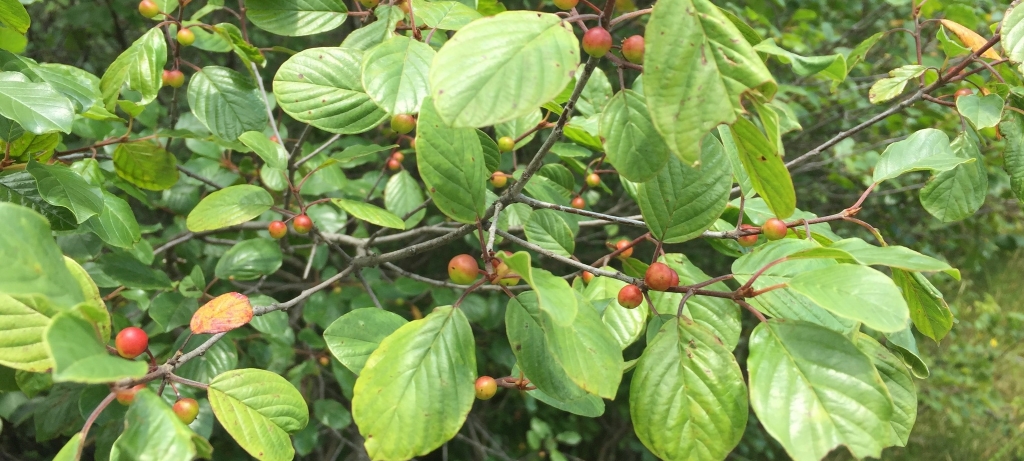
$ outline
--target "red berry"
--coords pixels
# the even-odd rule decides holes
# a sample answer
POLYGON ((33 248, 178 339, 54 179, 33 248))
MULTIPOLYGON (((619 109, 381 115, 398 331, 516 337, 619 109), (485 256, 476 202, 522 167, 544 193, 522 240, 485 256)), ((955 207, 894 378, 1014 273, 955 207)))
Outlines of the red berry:
POLYGON ((160 13, 159 8, 153 1, 149 0, 142 0, 138 6, 138 10, 143 17, 151 19, 160 13))
POLYGON ((496 394, 497 386, 495 379, 489 376, 482 376, 477 379, 475 383, 475 389, 476 397, 481 400, 487 400, 491 398, 496 394))
POLYGON ((391 156, 391 159, 397 160, 400 163, 404 161, 405 155, 400 152, 395 151, 391 156))
POLYGON ((192 423, 196 418, 199 412, 199 406, 197 401, 191 398, 182 398, 175 402, 172 409, 180 420, 187 425, 192 423))
POLYGON ((788 229, 785 222, 777 218, 770 218, 762 225, 761 230, 762 234, 764 234, 767 239, 772 241, 781 239, 786 237, 788 229))
POLYGON ((287 226, 284 222, 280 221, 272 221, 268 226, 268 231, 271 237, 275 239, 280 239, 284 237, 287 233, 287 226))
POLYGON ((399 114, 392 117, 391 122, 391 128, 396 132, 400 134, 408 134, 416 127, 416 120, 412 115, 404 114, 399 114))
POLYGON ((125 389, 120 389, 115 392, 115 397, 117 401, 123 405, 130 405, 134 400, 136 393, 140 390, 146 388, 145 384, 139 384, 133 387, 125 389))
POLYGON ((396 171, 400 169, 401 169, 401 162, 393 158, 392 158, 387 161, 387 168, 392 171, 396 171))
POLYGON ((183 28, 177 32, 176 36, 177 42, 183 46, 189 46, 193 44, 195 40, 195 35, 189 28, 183 28))
POLYGON ((642 64, 644 53, 644 37, 640 35, 634 35, 624 40, 622 44, 621 51, 624 58, 631 63, 642 64))
POLYGON ((576 209, 583 209, 585 206, 585 202, 583 198, 578 196, 571 201, 571 206, 576 209))
POLYGON ((504 173, 500 172, 496 172, 492 174, 490 180, 491 184, 496 188, 502 188, 506 186, 508 181, 508 177, 504 173))
POLYGON ((586 183, 589 187, 594 188, 600 185, 601 181, 600 176, 595 173, 590 173, 585 179, 586 183))
POLYGON ((129 327, 120 331, 115 339, 115 345, 118 352, 121 356, 128 359, 132 359, 138 356, 147 350, 148 346, 148 335, 141 329, 137 327, 129 327))
POLYGON ((184 74, 179 70, 174 69, 170 70, 164 70, 162 76, 162 81, 164 85, 169 86, 175 88, 179 88, 184 84, 185 78, 184 74))
POLYGON ((506 136, 498 139, 497 143, 499 152, 508 152, 512 151, 515 147, 515 142, 513 138, 506 136))
POLYGON ((582 44, 584 51, 592 57, 602 57, 611 49, 612 43, 612 36, 607 30, 601 27, 595 27, 590 29, 584 34, 582 44))
POLYGON ((628 309, 632 309, 640 305, 643 300, 643 295, 640 289, 636 286, 631 284, 623 287, 618 293, 617 300, 620 305, 628 309))
POLYGON ((969 88, 961 88, 954 93, 954 97, 956 98, 973 94, 973 91, 969 88))
POLYGON ((593 273, 584 270, 581 275, 584 282, 588 284, 592 281, 595 276, 593 273))
POLYGON ((577 5, 579 0, 553 0, 554 5, 558 8, 562 10, 569 10, 573 8, 577 5))
POLYGON ((470 284, 475 281, 479 272, 479 267, 476 260, 471 256, 467 254, 460 254, 451 259, 448 266, 448 272, 452 281, 458 284, 470 284))
POLYGON ((292 223, 293 228, 297 233, 302 234, 309 233, 313 226, 313 222, 306 214, 302 214, 295 217, 292 223))
POLYGON ((616 250, 627 248, 619 254, 619 258, 626 258, 630 257, 633 253, 633 247, 629 246, 631 242, 628 240, 623 239, 623 240, 618 241, 615 245, 616 250))
POLYGON ((270 141, 274 143, 278 143, 280 142, 278 137, 276 135, 272 135, 269 139, 270 139, 270 141))
POLYGON ((657 291, 664 291, 673 286, 673 277, 678 284, 678 275, 675 271, 665 264, 659 262, 655 262, 649 266, 645 274, 644 280, 648 287, 657 291))
POLYGON ((495 267, 495 279, 499 285, 506 286, 513 286, 518 284, 521 278, 519 275, 510 269, 507 264, 499 260, 496 259, 491 262, 497 261, 497 265, 495 267))
MULTIPOLYGON (((739 244, 744 247, 749 247, 753 246, 757 243, 758 239, 758 235, 756 234, 742 236, 737 238, 739 244)), ((742 230, 758 229, 756 228, 758 227, 746 224, 740 226, 741 231, 742 230)))

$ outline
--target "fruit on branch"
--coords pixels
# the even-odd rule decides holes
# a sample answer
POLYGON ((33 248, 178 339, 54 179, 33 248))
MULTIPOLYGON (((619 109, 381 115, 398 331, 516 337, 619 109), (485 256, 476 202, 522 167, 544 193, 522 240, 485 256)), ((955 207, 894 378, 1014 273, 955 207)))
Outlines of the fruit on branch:
POLYGON ((628 240, 624 239, 619 241, 615 244, 616 251, 625 248, 619 255, 620 258, 626 258, 630 257, 633 253, 633 247, 629 245, 632 243, 628 240))
POLYGON ((294 218, 292 225, 295 231, 300 234, 304 234, 309 233, 313 226, 313 222, 309 216, 304 214, 300 214, 294 218))
POLYGON ((583 198, 579 196, 576 197, 571 200, 571 206, 576 209, 583 209, 585 206, 585 202, 583 198))
POLYGON ((599 175, 595 173, 590 173, 585 179, 586 183, 589 187, 594 188, 601 184, 601 179, 599 175))
POLYGON ((498 260, 493 260, 499 262, 495 267, 495 277, 496 283, 502 286, 512 286, 516 285, 520 282, 521 278, 520 276, 509 268, 507 264, 498 260))
POLYGON ((395 151, 397 152, 392 153, 391 157, 389 158, 396 160, 400 163, 404 161, 405 155, 400 152, 395 151))
POLYGON ((639 287, 631 284, 624 286, 619 292, 617 298, 618 303, 625 308, 632 309, 640 305, 643 300, 643 295, 639 287))
POLYGON ((476 279, 479 272, 479 267, 476 260, 471 256, 467 254, 461 254, 452 258, 448 265, 448 271, 450 279, 457 284, 467 285, 473 283, 476 279))
POLYGON ((325 367, 329 365, 330 363, 330 359, 326 356, 320 356, 318 360, 320 364, 320 365, 325 367))
POLYGON ((150 19, 156 16, 160 12, 158 6, 153 1, 149 0, 142 0, 138 6, 138 10, 143 17, 150 19))
POLYGON ((176 69, 170 70, 164 70, 162 76, 162 82, 165 86, 169 86, 173 88, 180 88, 184 84, 185 80, 185 76, 180 70, 176 69))
POLYGON ((192 423, 196 418, 199 412, 199 406, 197 401, 191 398, 181 398, 174 403, 172 409, 179 419, 180 420, 187 425, 192 423))
POLYGON ((412 115, 406 114, 399 114, 392 117, 390 124, 391 128, 397 133, 402 134, 408 134, 416 127, 416 120, 412 115))
POLYGON ((271 142, 276 143, 280 143, 280 142, 279 138, 275 135, 273 135, 269 138, 271 142))
POLYGON ((136 393, 140 390, 145 388, 147 386, 144 384, 139 384, 133 387, 125 389, 118 389, 115 393, 115 397, 117 401, 123 405, 130 405, 134 400, 136 393))
POLYGON ((128 359, 133 359, 147 350, 149 338, 145 331, 137 327, 132 326, 124 329, 119 332, 115 339, 115 346, 119 355, 128 359))
POLYGON ((644 37, 640 35, 634 35, 624 40, 621 47, 621 52, 624 58, 628 61, 635 64, 642 64, 644 53, 644 37))
POLYGON ((649 266, 645 274, 644 280, 648 287, 657 291, 664 291, 673 286, 678 285, 678 274, 671 268, 665 264, 659 262, 655 262, 649 266))
POLYGON ((496 394, 497 386, 495 379, 489 376, 482 376, 477 379, 475 383, 475 393, 477 398, 481 400, 487 400, 491 398, 496 394))
POLYGON ((558 8, 562 10, 570 10, 577 5, 579 0, 553 0, 554 5, 558 8))
POLYGON ((359 3, 364 7, 369 9, 373 9, 374 8, 379 4, 380 0, 359 0, 359 3))
POLYGON ((387 168, 392 171, 396 171, 400 169, 401 169, 401 162, 397 160, 394 158, 390 158, 387 162, 387 168))
POLYGON ((788 230, 786 223, 778 218, 770 218, 762 225, 761 230, 762 234, 764 234, 767 239, 771 241, 778 240, 785 238, 788 230))
POLYGON ((590 29, 584 34, 582 44, 584 51, 592 57, 602 57, 612 48, 612 36, 607 30, 601 27, 595 27, 590 29))
POLYGON ((594 274, 588 271, 584 270, 581 274, 583 281, 588 284, 592 281, 595 276, 594 274))
POLYGON ((194 43, 195 39, 195 34, 188 28, 182 28, 177 32, 176 36, 177 42, 183 46, 190 46, 194 43))
POLYGON ((497 144, 499 152, 508 152, 512 151, 515 147, 515 142, 513 138, 505 136, 498 139, 497 144))
POLYGON ((504 173, 500 172, 496 172, 491 175, 490 181, 492 185, 496 188, 502 188, 506 186, 508 181, 507 177, 504 173))
MULTIPOLYGON (((752 247, 757 243, 758 239, 758 234, 752 234, 750 235, 745 235, 737 238, 738 243, 744 247, 752 247)), ((739 229, 742 230, 748 230, 757 229, 757 227, 752 225, 746 224, 742 224, 739 229)))
POLYGON ((268 226, 268 231, 271 237, 275 239, 280 239, 284 237, 287 233, 287 226, 284 222, 280 221, 272 221, 268 226))
POLYGON ((958 98, 962 96, 965 96, 973 94, 973 91, 969 88, 962 88, 957 90, 954 94, 954 98, 958 98))

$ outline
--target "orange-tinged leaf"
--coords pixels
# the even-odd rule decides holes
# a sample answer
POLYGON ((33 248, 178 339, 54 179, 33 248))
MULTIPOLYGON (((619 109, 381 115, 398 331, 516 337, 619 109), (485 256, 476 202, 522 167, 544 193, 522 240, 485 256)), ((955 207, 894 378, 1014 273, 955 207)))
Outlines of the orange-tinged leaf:
MULTIPOLYGON (((956 35, 962 44, 968 47, 973 51, 976 51, 989 41, 970 29, 953 21, 941 18, 940 23, 956 35)), ((990 48, 984 52, 981 56, 985 58, 994 59, 1000 59, 1000 56, 994 49, 990 48)))
POLYGON ((248 323, 253 318, 253 310, 247 296, 236 292, 230 292, 217 297, 206 304, 196 311, 191 320, 190 327, 194 334, 214 334, 232 330, 248 323))

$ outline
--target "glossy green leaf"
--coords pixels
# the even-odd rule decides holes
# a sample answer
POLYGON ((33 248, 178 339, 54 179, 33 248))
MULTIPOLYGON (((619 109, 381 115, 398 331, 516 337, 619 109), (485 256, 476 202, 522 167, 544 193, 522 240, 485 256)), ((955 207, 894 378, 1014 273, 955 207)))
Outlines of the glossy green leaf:
POLYGON ((59 206, 69 209, 76 217, 79 224, 102 212, 104 208, 104 201, 102 193, 99 187, 88 183, 85 179, 69 168, 59 165, 47 165, 30 160, 26 170, 36 179, 39 192, 42 198, 52 205, 59 206))
POLYGON ((920 332, 926 336, 938 342, 952 329, 954 318, 940 291, 936 288, 921 274, 897 269, 893 269, 893 280, 900 289, 909 307, 911 320, 920 332))
POLYGON ((417 166, 421 177, 436 206, 447 216, 457 221, 465 223, 473 223, 485 212, 485 186, 488 176, 481 146, 476 130, 468 128, 453 128, 446 126, 434 109, 433 104, 429 98, 424 103, 420 113, 416 135, 417 166))
POLYGON ((141 234, 139 225, 129 204, 124 200, 105 191, 103 195, 105 205, 103 211, 98 215, 91 217, 83 226, 89 229, 109 245, 129 249, 141 240, 141 234))
POLYGON ((31 83, 25 75, 15 72, 0 72, 0 115, 16 122, 27 131, 36 134, 58 131, 70 133, 74 115, 74 107, 69 99, 47 83, 31 83))
POLYGON ((822 307, 840 316, 860 322, 869 327, 882 332, 894 332, 903 329, 909 316, 909 311, 899 289, 891 279, 880 272, 869 267, 847 264, 840 264, 798 274, 789 281, 789 287, 809 298, 822 307))
MULTIPOLYGON (((422 205, 425 199, 418 183, 407 170, 402 170, 390 178, 385 186, 384 193, 385 208, 390 212, 401 218, 422 205)), ((404 222, 405 228, 410 229, 414 227, 422 220, 426 213, 425 208, 410 215, 404 222)))
POLYGON ((988 190, 989 182, 985 162, 976 143, 965 134, 961 134, 950 144, 956 156, 975 160, 971 163, 958 165, 951 170, 944 171, 934 176, 920 192, 920 201, 924 208, 933 216, 944 222, 952 222, 962 220, 973 215, 984 203, 988 190))
POLYGON ((448 306, 436 307, 427 317, 406 324, 384 339, 370 356, 355 384, 352 402, 352 415, 365 441, 364 445, 371 459, 389 461, 400 461, 427 454, 455 436, 464 422, 472 406, 477 365, 472 330, 462 310, 448 306))
POLYGON ((405 224, 401 218, 390 212, 376 206, 360 201, 345 199, 333 199, 330 201, 346 212, 356 218, 378 226, 402 230, 405 229, 405 224))
POLYGON ((67 208, 50 204, 39 193, 37 183, 33 176, 25 170, 8 174, 0 175, 0 202, 9 202, 29 208, 44 216, 49 222, 51 228, 58 231, 75 229, 78 224, 75 215, 67 208))
POLYGON ((616 94, 606 105, 600 120, 600 130, 608 160, 622 177, 635 182, 644 182, 655 178, 668 162, 670 154, 668 147, 662 139, 660 133, 654 128, 643 96, 631 90, 623 90, 616 94))
POLYGON ((627 309, 620 305, 617 300, 618 293, 627 283, 608 277, 594 277, 583 292, 584 297, 594 303, 607 300, 608 304, 601 316, 602 320, 623 350, 635 342, 642 336, 646 326, 648 315, 648 309, 641 308, 627 309))
POLYGON ((125 430, 114 443, 111 459, 131 460, 190 461, 196 457, 198 452, 193 438, 195 434, 189 427, 180 421, 171 408, 164 400, 149 389, 144 389, 137 392, 134 400, 125 417, 125 430))
POLYGON ((869 90, 868 96, 871 103, 876 104, 890 100, 900 95, 905 88, 908 82, 924 74, 928 67, 917 65, 906 65, 893 70, 889 72, 890 77, 881 79, 875 82, 869 90))
POLYGON ((0 21, 6 28, 10 29, 19 34, 26 34, 31 24, 31 19, 23 4, 16 0, 2 0, 0 3, 0 21))
POLYGON ((732 133, 737 145, 740 160, 750 179, 752 188, 762 197, 776 216, 781 219, 789 218, 795 210, 796 204, 796 195, 790 174, 775 147, 753 123, 744 118, 739 118, 732 127, 732 133))
POLYGON ((856 336, 856 345, 863 353, 869 357, 877 370, 893 401, 892 417, 889 423, 891 430, 891 435, 887 445, 906 446, 911 430, 916 422, 918 405, 917 392, 910 372, 900 359, 870 336, 860 333, 856 336))
POLYGON ((528 240, 544 249, 566 257, 572 256, 575 250, 575 232, 572 225, 563 218, 563 214, 557 211, 546 209, 538 209, 531 214, 524 227, 525 234, 528 240))
POLYGON ((130 288, 149 289, 169 289, 172 285, 166 273, 151 268, 127 252, 119 251, 105 254, 97 260, 97 266, 104 274, 120 284, 130 288))
POLYGON ((755 89, 770 100, 778 87, 761 59, 732 22, 710 0, 682 0, 656 4, 646 30, 643 89, 653 123, 671 150, 686 164, 692 164, 701 158, 700 141, 716 126, 723 123, 732 124, 737 120, 737 113, 744 112, 741 100, 745 92, 755 89))
MULTIPOLYGON (((740 307, 731 301, 720 298, 697 296, 689 299, 682 313, 692 319, 715 335, 731 350, 737 346, 742 328, 740 312, 740 307)), ((711 278, 684 255, 676 253, 669 253, 658 259, 677 272, 681 285, 692 285, 705 282, 711 278)), ((649 294, 657 312, 661 314, 676 315, 682 297, 682 293, 658 292, 650 292, 649 294)), ((720 282, 706 286, 708 290, 730 291, 724 283, 720 282)))
POLYGON ((946 262, 927 256, 905 247, 896 245, 880 247, 869 244, 863 240, 854 238, 837 241, 828 248, 831 249, 839 249, 853 257, 856 262, 865 265, 883 265, 913 271, 920 271, 929 272, 942 271, 956 279, 960 280, 960 274, 958 270, 953 268, 946 262))
POLYGON ((407 323, 405 319, 398 315, 385 310, 374 308, 363 308, 354 310, 342 316, 336 320, 324 331, 323 336, 332 355, 346 367, 358 376, 361 372, 371 354, 377 349, 382 340, 407 323))
POLYGON ((216 136, 228 141, 236 141, 239 136, 248 131, 262 131, 268 122, 268 117, 258 89, 249 77, 227 68, 216 66, 207 66, 192 76, 188 84, 187 98, 192 112, 205 127, 216 136))
POLYGON ((43 341, 54 363, 53 378, 55 382, 106 383, 126 378, 139 378, 146 374, 149 365, 144 361, 131 361, 111 354, 97 336, 94 325, 68 312, 55 315, 43 334, 43 341))
POLYGON ((432 62, 436 53, 429 45, 405 36, 396 36, 387 40, 365 53, 362 62, 362 86, 373 101, 381 108, 391 114, 413 114, 418 113, 423 102, 429 95, 428 76, 432 62))
POLYGON ((1004 102, 1003 98, 996 94, 991 94, 982 96, 971 94, 956 98, 956 105, 958 112, 970 121, 973 126, 977 129, 989 128, 994 127, 999 123, 1003 110, 1004 102))
POLYGON ((59 92, 67 97, 75 106, 76 112, 81 112, 89 109, 103 100, 99 87, 100 79, 87 71, 70 65, 47 63, 34 67, 33 72, 59 92))
POLYGON ((329 132, 346 134, 361 133, 374 128, 387 118, 387 113, 375 104, 363 88, 361 76, 362 51, 350 48, 311 48, 295 54, 282 64, 274 78, 273 91, 281 108, 298 121, 309 124, 329 132))
POLYGON ((112 113, 115 109, 117 100, 123 86, 140 93, 141 97, 140 104, 147 104, 155 99, 162 84, 162 72, 165 66, 167 58, 167 49, 165 36, 162 28, 152 28, 138 39, 109 65, 101 78, 100 88, 105 108, 112 113))
POLYGON ((0 365, 20 370, 35 372, 44 372, 54 366, 43 340, 43 333, 50 322, 50 316, 55 313, 54 308, 44 301, 39 304, 32 305, 23 303, 5 294, 0 294, 0 365))
POLYGON ((303 397, 293 385, 276 373, 257 369, 240 369, 229 371, 218 376, 210 382, 208 393, 210 404, 217 419, 225 429, 245 451, 259 460, 274 461, 285 461, 293 459, 294 452, 287 434, 298 431, 306 426, 309 420, 308 409, 303 397))
POLYGON ((483 127, 514 119, 530 113, 557 96, 572 79, 580 60, 579 43, 570 25, 554 14, 528 11, 509 11, 474 21, 461 28, 438 52, 431 69, 429 78, 431 94, 441 120, 454 127, 483 127))
POLYGON ((795 461, 817 461, 838 445, 846 445, 856 457, 879 457, 883 448, 888 445, 891 429, 889 425, 893 409, 893 402, 872 361, 847 338, 831 330, 805 322, 789 320, 771 320, 757 325, 750 337, 750 356, 747 363, 750 383, 750 404, 764 428, 781 444, 795 461))
MULTIPOLYGON (((235 370, 238 365, 238 353, 235 345, 230 341, 218 341, 202 355, 180 366, 176 372, 180 376, 200 382, 210 382, 219 375, 235 370)), ((188 353, 210 338, 210 335, 195 335, 182 352, 188 353)), ((176 348, 184 346, 183 341, 187 335, 182 335, 175 344, 176 348)))
POLYGON ((429 27, 444 30, 458 30, 473 21, 482 17, 479 12, 463 3, 456 1, 431 1, 413 0, 412 5, 417 22, 421 21, 429 27))
POLYGON ((189 214, 186 222, 189 230, 195 232, 219 229, 243 223, 252 220, 268 210, 273 206, 274 200, 267 191, 257 186, 249 185, 236 185, 212 193, 203 199, 189 214))
POLYGON ((0 292, 18 298, 39 295, 45 296, 56 308, 69 308, 85 301, 81 291, 67 289, 77 285, 67 268, 62 253, 53 238, 47 220, 37 213, 27 208, 9 203, 0 203, 0 261, 4 261, 4 270, 0 272, 0 292))
POLYGON ((929 128, 917 131, 904 140, 889 145, 883 153, 881 158, 875 166, 872 181, 876 183, 895 178, 908 172, 924 170, 941 171, 949 170, 960 164, 972 162, 975 160, 956 156, 952 149, 947 135, 941 131, 929 128))
POLYGON ((575 294, 568 282, 546 270, 533 267, 529 253, 521 251, 510 256, 500 253, 496 256, 506 263, 512 271, 520 275, 523 281, 533 288, 538 300, 539 309, 549 315, 556 325, 563 326, 568 326, 572 324, 577 315, 578 308, 575 294))
POLYGON ((271 141, 268 137, 261 132, 257 131, 248 131, 239 136, 238 140, 251 149, 263 160, 266 166, 282 170, 287 169, 289 154, 281 143, 271 141))
POLYGON ((121 178, 140 188, 157 191, 169 189, 178 181, 179 175, 175 156, 154 143, 147 142, 120 143, 115 150, 113 156, 115 171, 121 178))
POLYGON ((263 238, 256 238, 242 241, 233 246, 220 258, 215 269, 215 274, 219 279, 238 280, 252 280, 263 276, 272 274, 278 270, 282 263, 283 256, 277 242, 263 238))
POLYGON ((661 331, 647 347, 636 366, 630 389, 630 409, 634 430, 642 443, 661 459, 672 460, 716 461, 725 459, 742 438, 747 422, 747 391, 741 370, 732 353, 718 338, 686 316, 665 323, 661 331))
POLYGON ((341 0, 296 0, 285 2, 277 0, 248 0, 246 4, 246 16, 253 24, 262 29, 278 35, 289 36, 303 36, 316 34, 329 31, 340 27, 348 18, 346 4, 341 0))

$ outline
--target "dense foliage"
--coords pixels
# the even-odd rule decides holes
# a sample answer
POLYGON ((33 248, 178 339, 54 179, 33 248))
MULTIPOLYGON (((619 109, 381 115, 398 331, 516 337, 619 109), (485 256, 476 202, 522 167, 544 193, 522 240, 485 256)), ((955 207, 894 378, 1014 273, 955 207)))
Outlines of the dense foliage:
POLYGON ((1024 7, 948 0, 837 2, 659 0, 655 3, 491 0, 302 0, 0 1, 0 262, 0 459, 314 459, 654 459, 679 460, 864 458, 886 456, 907 459, 1017 459, 1024 451, 1013 435, 1022 421, 1020 344, 1024 323, 1016 284, 1019 199, 1024 199, 1024 31, 1024 7), (985 436, 944 445, 930 442, 959 432, 985 436), (995 376, 1016 374, 1018 379, 993 385, 995 376))

